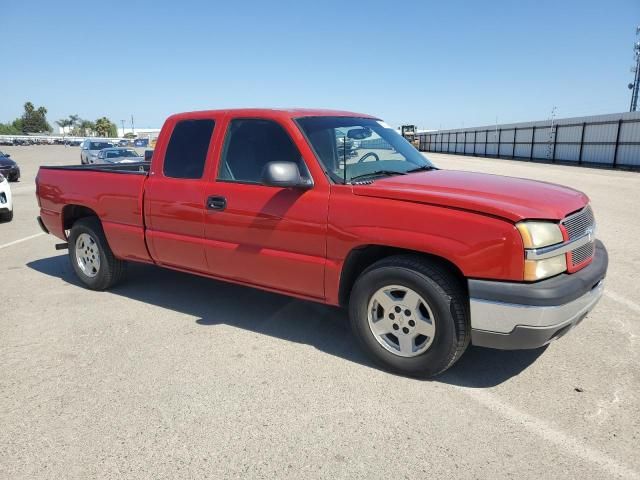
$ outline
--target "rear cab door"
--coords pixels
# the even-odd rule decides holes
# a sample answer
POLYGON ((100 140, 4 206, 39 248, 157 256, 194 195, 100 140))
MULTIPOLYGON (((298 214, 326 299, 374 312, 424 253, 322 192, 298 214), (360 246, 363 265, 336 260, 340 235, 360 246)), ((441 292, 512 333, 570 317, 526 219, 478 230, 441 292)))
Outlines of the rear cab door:
POLYGON ((212 175, 213 163, 212 159, 215 155, 222 114, 214 112, 201 112, 174 116, 167 119, 153 156, 150 174, 145 186, 145 222, 147 243, 152 257, 157 263, 179 269, 204 273, 208 272, 204 248, 205 194, 208 178, 212 175))

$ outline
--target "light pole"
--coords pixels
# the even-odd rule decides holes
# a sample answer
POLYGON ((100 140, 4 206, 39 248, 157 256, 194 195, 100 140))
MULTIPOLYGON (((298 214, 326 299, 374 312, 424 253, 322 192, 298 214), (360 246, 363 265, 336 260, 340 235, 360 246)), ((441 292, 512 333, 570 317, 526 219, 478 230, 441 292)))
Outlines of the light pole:
POLYGON ((122 130, 122 135, 124 138, 125 132, 125 120, 123 119, 121 120, 122 130))
MULTIPOLYGON (((633 83, 628 83, 628 88, 632 90, 632 94, 630 106, 630 112, 637 111, 638 98, 639 94, 640 84, 640 41, 636 41, 634 45, 634 55, 636 63, 635 67, 632 67, 632 72, 634 72, 634 79, 633 83)), ((640 25, 636 30, 636 37, 640 36, 640 25)))

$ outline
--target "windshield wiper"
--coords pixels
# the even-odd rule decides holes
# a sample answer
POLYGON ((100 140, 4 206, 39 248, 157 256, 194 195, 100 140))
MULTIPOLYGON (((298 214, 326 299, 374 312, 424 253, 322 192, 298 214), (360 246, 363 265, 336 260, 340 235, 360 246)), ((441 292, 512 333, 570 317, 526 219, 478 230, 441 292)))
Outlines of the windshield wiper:
POLYGON ((366 173, 352 177, 351 176, 350 183, 351 183, 355 180, 367 177, 379 175, 406 175, 406 172, 387 170, 377 170, 372 172, 366 173))
POLYGON ((425 171, 436 170, 437 168, 433 166, 428 165, 424 165, 413 169, 408 170, 406 173, 412 173, 421 171, 425 171))

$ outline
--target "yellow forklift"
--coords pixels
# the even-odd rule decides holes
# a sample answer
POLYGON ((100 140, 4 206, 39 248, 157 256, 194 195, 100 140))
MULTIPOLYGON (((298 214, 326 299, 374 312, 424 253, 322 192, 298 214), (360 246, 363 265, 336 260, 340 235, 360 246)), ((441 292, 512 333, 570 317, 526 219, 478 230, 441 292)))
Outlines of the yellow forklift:
POLYGON ((417 125, 401 125, 401 135, 411 143, 415 148, 419 150, 419 138, 417 132, 417 125))

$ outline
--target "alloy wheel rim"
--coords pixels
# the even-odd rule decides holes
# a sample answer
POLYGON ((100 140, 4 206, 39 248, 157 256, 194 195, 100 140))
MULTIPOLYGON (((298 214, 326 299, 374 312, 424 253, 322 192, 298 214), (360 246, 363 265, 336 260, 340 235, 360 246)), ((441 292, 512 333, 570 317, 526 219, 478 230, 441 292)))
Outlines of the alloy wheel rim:
POLYGON ((429 349, 433 342, 435 334, 435 319, 431 308, 421 295, 407 287, 399 285, 390 285, 379 289, 371 296, 368 306, 368 325, 377 342, 389 352, 402 357, 414 357, 423 353, 429 349))
POLYGON ((100 258, 98 244, 89 234, 83 233, 77 237, 75 244, 75 253, 77 264, 81 271, 87 276, 93 278, 98 274, 100 267, 100 258))

